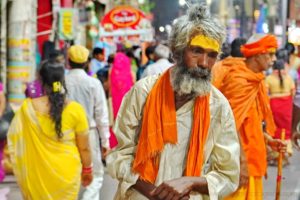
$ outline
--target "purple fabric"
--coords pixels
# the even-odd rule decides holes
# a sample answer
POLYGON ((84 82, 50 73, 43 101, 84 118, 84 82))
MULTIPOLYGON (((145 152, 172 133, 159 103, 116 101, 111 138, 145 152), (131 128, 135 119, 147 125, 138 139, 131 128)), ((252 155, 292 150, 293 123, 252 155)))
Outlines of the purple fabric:
POLYGON ((27 83, 27 85, 25 93, 26 97, 32 98, 36 98, 42 96, 43 94, 42 85, 40 81, 39 80, 35 80, 35 81, 27 83))
POLYGON ((5 140, 0 140, 0 182, 2 182, 4 180, 5 176, 5 171, 2 165, 3 155, 3 153, 5 145, 5 140))
MULTIPOLYGON (((2 165, 3 153, 5 144, 5 140, 0 140, 0 182, 2 182, 4 180, 5 176, 5 171, 2 165)), ((3 85, 0 81, 0 92, 4 91, 3 90, 3 85)))

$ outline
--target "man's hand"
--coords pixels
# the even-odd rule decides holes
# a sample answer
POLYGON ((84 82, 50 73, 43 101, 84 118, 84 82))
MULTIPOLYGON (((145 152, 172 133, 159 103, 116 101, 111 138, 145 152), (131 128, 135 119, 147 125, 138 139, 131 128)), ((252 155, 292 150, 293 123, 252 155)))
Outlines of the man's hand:
POLYGON ((166 181, 161 184, 155 189, 150 193, 155 199, 160 200, 182 200, 189 199, 189 194, 193 189, 193 188, 195 181, 195 177, 189 177, 185 176, 187 177, 182 177, 174 180, 166 181))
POLYGON ((272 139, 274 138, 268 140, 268 144, 272 149, 273 150, 281 153, 285 153, 287 150, 287 143, 285 141, 278 139, 272 139))
POLYGON ((248 167, 247 162, 245 158, 243 158, 242 160, 241 158, 240 165, 240 173, 239 188, 241 187, 245 187, 248 186, 249 176, 248 171, 248 167))
POLYGON ((102 159, 105 160, 108 153, 109 153, 109 149, 104 147, 101 147, 101 151, 102 159))
POLYGON ((93 176, 92 173, 82 173, 81 178, 81 182, 83 187, 86 187, 91 184, 92 180, 93 180, 93 176))
POLYGON ((140 179, 138 179, 135 185, 131 186, 140 193, 142 194, 150 200, 158 200, 156 199, 151 195, 151 191, 155 190, 156 187, 153 184, 140 179))
POLYGON ((296 132, 294 132, 292 136, 292 143, 295 148, 299 151, 300 151, 300 145, 298 141, 299 139, 300 141, 300 133, 296 132))

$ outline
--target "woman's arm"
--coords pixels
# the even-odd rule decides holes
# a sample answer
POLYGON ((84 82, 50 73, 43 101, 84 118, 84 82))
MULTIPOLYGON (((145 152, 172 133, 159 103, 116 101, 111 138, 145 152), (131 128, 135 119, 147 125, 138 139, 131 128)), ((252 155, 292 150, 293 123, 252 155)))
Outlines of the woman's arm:
POLYGON ((92 162, 91 159, 91 153, 90 149, 88 133, 84 133, 86 134, 76 134, 76 144, 80 154, 81 160, 83 167, 90 167, 92 162))
POLYGON ((82 185, 86 187, 87 186, 91 183, 93 179, 92 172, 92 166, 91 153, 90 149, 88 133, 82 133, 80 134, 76 134, 76 143, 80 156, 82 164, 82 185))

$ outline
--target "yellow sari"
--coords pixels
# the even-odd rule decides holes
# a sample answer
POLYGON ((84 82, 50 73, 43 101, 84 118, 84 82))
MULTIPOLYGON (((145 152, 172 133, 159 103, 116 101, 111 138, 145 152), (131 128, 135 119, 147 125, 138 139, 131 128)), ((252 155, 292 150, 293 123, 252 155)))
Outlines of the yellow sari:
POLYGON ((64 134, 63 138, 59 140, 56 135, 53 121, 48 114, 39 113, 34 110, 30 99, 26 99, 20 109, 16 114, 11 124, 8 134, 8 147, 12 162, 13 170, 24 199, 29 200, 76 200, 78 195, 81 179, 81 170, 82 168, 80 156, 75 141, 75 134, 87 132, 88 124, 84 109, 78 103, 72 102, 66 106, 62 114, 62 130, 64 134))

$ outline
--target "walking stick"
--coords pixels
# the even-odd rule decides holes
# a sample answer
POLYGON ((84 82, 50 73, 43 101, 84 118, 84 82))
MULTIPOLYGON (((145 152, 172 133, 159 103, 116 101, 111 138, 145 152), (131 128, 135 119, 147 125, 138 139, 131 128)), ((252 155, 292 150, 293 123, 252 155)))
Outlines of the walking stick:
MULTIPOLYGON (((278 160, 278 170, 277 175, 276 190, 276 196, 275 200, 280 200, 280 193, 281 187, 282 171, 282 165, 283 153, 279 153, 278 160)), ((281 136, 281 140, 285 140, 285 129, 282 129, 281 136)))

